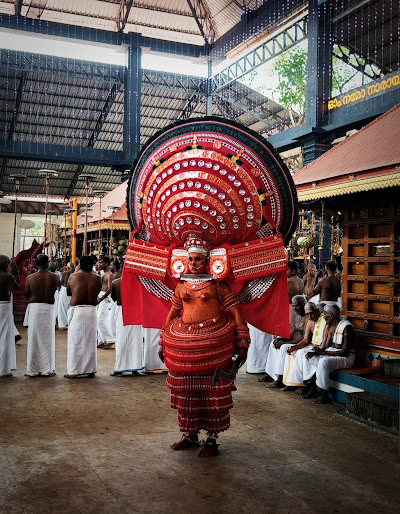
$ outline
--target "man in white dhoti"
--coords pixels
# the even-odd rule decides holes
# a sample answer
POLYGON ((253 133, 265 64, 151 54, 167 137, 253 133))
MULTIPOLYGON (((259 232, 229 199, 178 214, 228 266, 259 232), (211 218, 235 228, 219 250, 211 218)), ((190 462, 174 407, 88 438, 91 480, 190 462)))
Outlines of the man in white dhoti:
POLYGON ((0 255, 0 378, 7 378, 13 376, 11 371, 16 369, 16 357, 14 327, 14 322, 11 298, 11 291, 19 288, 19 280, 18 269, 14 261, 10 266, 10 261, 8 257, 4 255, 0 255), (11 269, 8 273, 9 265, 11 269))
POLYGON ((329 391, 329 373, 337 369, 349 368, 353 366, 355 358, 354 341, 354 330, 351 322, 345 319, 340 320, 340 308, 336 305, 325 305, 323 314, 326 324, 324 331, 322 346, 313 348, 313 351, 307 353, 303 358, 307 363, 303 370, 303 377, 305 382, 310 381, 311 388, 307 398, 315 397, 318 390, 321 396, 315 403, 326 403, 330 402, 329 391))
POLYGON ((92 272, 93 264, 93 258, 90 256, 82 256, 80 260, 80 271, 71 275, 68 280, 67 287, 68 295, 71 296, 71 306, 68 312, 67 365, 67 372, 63 377, 72 379, 84 376, 92 379, 97 371, 97 326, 96 322, 97 318, 96 308, 98 295, 101 289, 101 279, 99 275, 92 272))
POLYGON ((62 275, 60 283, 60 287, 58 299, 57 317, 59 330, 66 330, 68 323, 67 316, 68 310, 70 306, 70 299, 67 293, 67 283, 70 276, 73 272, 73 268, 69 262, 67 268, 62 271, 62 275))
POLYGON ((292 387, 297 386, 295 393, 301 395, 305 394, 305 387, 303 381, 303 371, 302 367, 303 363, 302 355, 312 350, 313 346, 320 346, 322 342, 323 327, 326 325, 321 310, 323 307, 318 306, 311 302, 305 303, 305 313, 308 318, 303 338, 299 343, 289 347, 286 351, 287 354, 285 358, 284 371, 282 380, 285 385, 292 387))
POLYGON ((98 348, 106 349, 110 349, 115 342, 115 331, 110 327, 111 323, 110 320, 111 314, 110 309, 112 306, 112 301, 110 295, 112 281, 114 277, 110 270, 110 259, 106 256, 101 256, 99 259, 99 267, 101 272, 101 284, 102 284, 98 299, 97 320, 97 330, 98 348))
POLYGON ((273 335, 266 333, 247 323, 250 334, 251 344, 248 350, 246 364, 246 371, 253 374, 264 373, 270 344, 273 340, 273 335))
POLYGON ((24 325, 28 327, 27 332, 27 367, 25 376, 32 378, 40 376, 47 377, 55 375, 55 322, 54 299, 55 292, 58 287, 58 276, 48 270, 49 262, 48 256, 44 254, 38 254, 36 257, 37 272, 27 277, 25 284, 25 296, 29 301, 24 321, 24 325))
POLYGON ((144 352, 144 365, 147 373, 167 372, 167 369, 164 363, 160 360, 158 352, 159 348, 159 343, 161 330, 154 328, 143 328, 144 352))
POLYGON ((57 321, 58 313, 58 306, 59 292, 60 282, 62 277, 61 273, 57 270, 57 266, 55 262, 53 261, 54 262, 49 262, 49 271, 53 273, 57 276, 58 280, 58 286, 55 292, 54 297, 54 304, 55 318, 57 321))
POLYGON ((130 372, 134 375, 139 375, 139 371, 144 370, 143 357, 143 338, 141 325, 124 325, 122 315, 122 307, 120 287, 121 283, 121 277, 112 282, 111 295, 116 305, 115 315, 116 319, 115 363, 114 370, 110 375, 123 377, 125 372, 130 372))
POLYGON ((283 386, 282 378, 283 376, 286 353, 287 348, 303 339, 304 332, 307 319, 304 309, 306 300, 304 295, 295 295, 292 299, 292 306, 296 313, 296 316, 291 324, 291 329, 290 340, 275 338, 272 344, 270 344, 265 370, 266 373, 275 380, 267 387, 275 388, 279 388, 283 386))

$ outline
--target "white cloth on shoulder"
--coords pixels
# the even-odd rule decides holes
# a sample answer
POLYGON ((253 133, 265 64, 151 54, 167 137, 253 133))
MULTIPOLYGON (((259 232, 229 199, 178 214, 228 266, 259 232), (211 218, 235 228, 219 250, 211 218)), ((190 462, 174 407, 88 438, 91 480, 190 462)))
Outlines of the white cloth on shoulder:
POLYGON ((144 348, 144 366, 147 371, 154 372, 160 372, 168 369, 167 368, 166 365, 161 361, 158 355, 159 346, 159 342, 161 330, 154 328, 143 328, 144 348))
POLYGON ((96 323, 97 319, 96 306, 88 305, 79 305, 75 306, 71 306, 68 312, 68 323, 69 327, 67 341, 67 374, 71 375, 75 375, 93 373, 97 372, 97 328, 96 323))
POLYGON ((55 372, 55 318, 54 305, 46 303, 35 303, 28 304, 25 315, 24 322, 24 326, 28 326, 27 333, 27 365, 26 374, 30 376, 45 375, 50 375, 55 372))
POLYGON ((0 376, 9 375, 11 371, 16 369, 16 353, 15 346, 14 323, 12 307, 12 303, 9 301, 0 301, 0 376))
POLYGON ((70 306, 70 298, 67 294, 67 286, 62 285, 59 292, 58 301, 57 317, 58 321, 58 328, 66 328, 68 324, 68 320, 67 316, 68 310, 70 306))
POLYGON ((114 372, 137 371, 144 369, 143 360, 143 344, 142 325, 124 325, 122 315, 122 306, 116 305, 115 311, 116 329, 115 354, 115 361, 114 372))
MULTIPOLYGON (((111 315, 109 308, 112 301, 110 296, 107 296, 102 302, 98 304, 97 309, 97 339, 98 343, 111 344, 115 342, 115 334, 112 333, 110 329, 110 323, 109 318, 111 315)), ((99 298, 101 298, 106 294, 102 290, 99 294, 99 298)))
POLYGON ((249 330, 251 343, 248 350, 246 364, 246 369, 248 373, 264 373, 270 345, 273 340, 273 335, 266 333, 247 323, 249 330))

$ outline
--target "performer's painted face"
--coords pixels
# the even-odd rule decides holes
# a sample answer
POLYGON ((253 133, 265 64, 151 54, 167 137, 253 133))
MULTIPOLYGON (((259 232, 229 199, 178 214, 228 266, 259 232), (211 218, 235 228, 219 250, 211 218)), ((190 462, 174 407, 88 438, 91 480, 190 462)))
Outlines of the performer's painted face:
POLYGON ((191 252, 189 253, 188 254, 188 262, 189 272, 195 274, 202 274, 206 273, 207 259, 207 257, 201 253, 191 252))

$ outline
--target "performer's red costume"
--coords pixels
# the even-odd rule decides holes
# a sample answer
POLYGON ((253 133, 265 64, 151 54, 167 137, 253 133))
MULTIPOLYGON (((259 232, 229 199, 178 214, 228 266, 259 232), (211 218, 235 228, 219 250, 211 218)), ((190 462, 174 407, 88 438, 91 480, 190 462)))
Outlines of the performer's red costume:
POLYGON ((237 364, 244 362, 250 340, 245 318, 259 328, 287 337, 289 332, 286 280, 286 256, 283 245, 284 237, 289 237, 296 222, 296 196, 290 175, 269 145, 254 134, 223 120, 207 118, 188 122, 165 130, 151 141, 138 157, 128 189, 128 202, 135 237, 131 239, 125 262, 121 288, 124 320, 125 324, 154 323, 154 307, 158 304, 158 312, 166 312, 166 299, 172 301, 161 336, 160 355, 169 370, 167 385, 171 392, 171 407, 177 409, 180 429, 184 437, 171 447, 178 449, 199 445, 198 432, 203 429, 207 431, 207 439, 199 453, 200 457, 214 455, 218 452, 217 434, 229 428, 234 384, 231 378, 212 379, 217 369, 231 371, 234 358, 237 364), (139 316, 134 310, 139 305, 143 306, 139 316), (146 311, 145 300, 150 307, 146 311), (135 293, 135 302, 130 301, 135 293))

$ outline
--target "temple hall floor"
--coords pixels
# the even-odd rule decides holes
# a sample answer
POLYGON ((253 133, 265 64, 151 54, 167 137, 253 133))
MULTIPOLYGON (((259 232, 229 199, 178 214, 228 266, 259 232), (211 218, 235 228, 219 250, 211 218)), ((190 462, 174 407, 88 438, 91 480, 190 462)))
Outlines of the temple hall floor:
POLYGON ((26 361, 26 331, 18 325, 23 337, 17 348, 18 369, 13 378, 0 380, 0 513, 7 513, 234 513, 384 513, 399 512, 400 492, 400 466, 397 437, 339 415, 340 406, 330 404, 322 406, 278 390, 270 390, 242 368, 238 379, 230 430, 220 435, 220 454, 216 457, 200 460, 195 449, 173 452, 169 445, 179 439, 175 412, 169 408, 169 394, 165 387, 165 375, 115 378, 108 376, 113 369, 115 351, 98 350, 99 369, 96 379, 64 379, 66 360, 66 332, 56 332, 57 377, 29 379, 24 377, 26 361))

